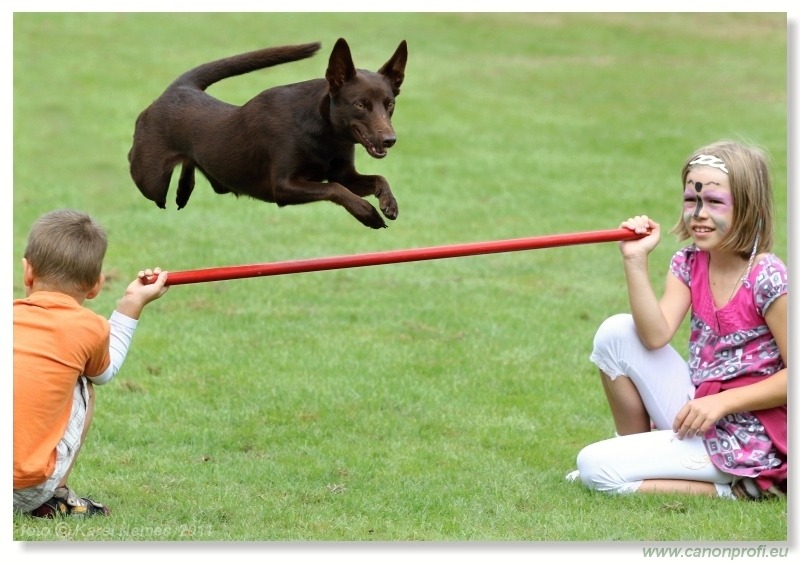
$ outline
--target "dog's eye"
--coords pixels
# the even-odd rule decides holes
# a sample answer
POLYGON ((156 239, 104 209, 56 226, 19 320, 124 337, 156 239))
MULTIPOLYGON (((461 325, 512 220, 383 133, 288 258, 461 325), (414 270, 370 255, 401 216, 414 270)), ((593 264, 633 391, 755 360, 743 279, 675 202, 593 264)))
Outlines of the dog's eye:
POLYGON ((366 108, 367 107, 365 102, 361 100, 354 102, 354 107, 359 110, 365 110, 366 108))
POLYGON ((386 104, 386 108, 388 112, 392 113, 395 107, 395 102, 393 101, 388 101, 386 104))

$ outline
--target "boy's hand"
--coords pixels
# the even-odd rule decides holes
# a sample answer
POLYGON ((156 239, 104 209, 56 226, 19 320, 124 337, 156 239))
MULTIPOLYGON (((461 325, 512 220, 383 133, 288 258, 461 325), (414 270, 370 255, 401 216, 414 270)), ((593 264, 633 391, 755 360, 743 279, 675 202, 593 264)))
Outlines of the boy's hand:
POLYGON ((130 283, 118 304, 117 311, 133 319, 138 319, 142 311, 146 305, 162 296, 169 288, 166 284, 167 276, 168 272, 163 272, 158 268, 144 270, 139 272, 136 279, 130 283), (151 283, 147 283, 146 279, 153 276, 157 276, 157 279, 151 283))

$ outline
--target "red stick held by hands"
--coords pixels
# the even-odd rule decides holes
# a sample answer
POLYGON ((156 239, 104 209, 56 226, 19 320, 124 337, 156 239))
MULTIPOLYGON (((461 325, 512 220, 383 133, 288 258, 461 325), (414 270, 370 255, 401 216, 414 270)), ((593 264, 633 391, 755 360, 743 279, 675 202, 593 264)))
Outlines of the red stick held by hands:
MULTIPOLYGON (((639 239, 646 235, 638 234, 626 228, 608 230, 591 231, 503 240, 469 243, 338 256, 246 265, 232 266, 169 272, 166 284, 171 286, 187 284, 299 273, 438 259, 576 245, 639 239)), ((157 279, 153 276, 145 281, 150 284, 157 279)))

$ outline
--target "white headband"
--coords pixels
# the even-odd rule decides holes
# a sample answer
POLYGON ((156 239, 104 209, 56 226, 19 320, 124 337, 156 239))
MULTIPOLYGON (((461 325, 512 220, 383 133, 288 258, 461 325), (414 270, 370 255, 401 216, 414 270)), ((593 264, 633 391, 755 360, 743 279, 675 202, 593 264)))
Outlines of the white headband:
POLYGON ((721 170, 727 174, 729 173, 725 163, 717 157, 709 155, 701 154, 693 159, 688 165, 704 165, 711 166, 717 168, 721 170))

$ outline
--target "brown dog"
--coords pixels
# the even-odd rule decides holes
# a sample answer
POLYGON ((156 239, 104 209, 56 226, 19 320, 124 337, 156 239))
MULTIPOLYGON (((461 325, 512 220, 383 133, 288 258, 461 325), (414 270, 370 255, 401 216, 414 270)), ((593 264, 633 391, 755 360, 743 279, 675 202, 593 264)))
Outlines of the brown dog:
POLYGON ((185 207, 193 189, 195 168, 205 176, 216 193, 242 195, 283 206, 325 200, 341 205, 363 224, 372 228, 387 227, 379 212, 363 198, 374 194, 385 217, 394 220, 399 212, 396 201, 384 176, 358 174, 354 164, 355 144, 362 144, 371 157, 382 159, 397 140, 390 120, 404 77, 407 56, 405 40, 377 73, 355 68, 347 42, 339 38, 332 51, 325 78, 270 88, 241 106, 230 105, 209 95, 203 90, 223 79, 312 56, 320 47, 319 43, 263 49, 204 64, 182 74, 137 119, 129 159, 131 176, 142 194, 164 209, 173 169, 182 166, 176 197, 178 208, 185 207))

